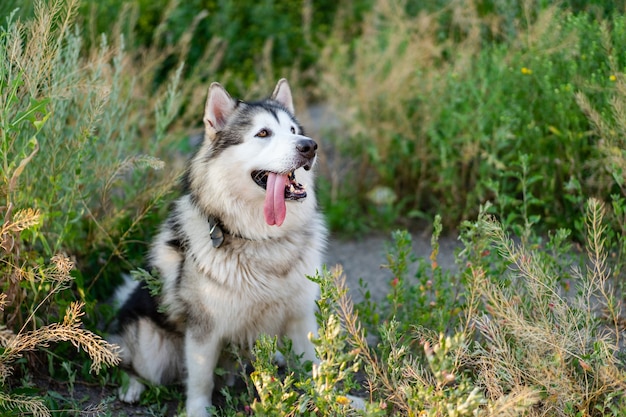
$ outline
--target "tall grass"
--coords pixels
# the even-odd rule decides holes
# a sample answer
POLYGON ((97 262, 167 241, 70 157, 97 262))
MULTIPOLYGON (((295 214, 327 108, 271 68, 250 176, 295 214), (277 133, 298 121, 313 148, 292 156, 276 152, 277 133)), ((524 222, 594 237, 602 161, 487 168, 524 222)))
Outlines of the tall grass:
MULTIPOLYGON (((103 364, 112 365, 118 362, 115 349, 93 333, 84 329, 81 322, 83 307, 93 315, 98 299, 105 294, 93 290, 93 286, 112 263, 134 267, 130 259, 142 257, 140 252, 128 254, 127 250, 141 224, 169 191, 181 168, 171 143, 188 135, 186 110, 195 112, 205 96, 192 94, 190 84, 183 84, 183 65, 168 71, 165 62, 170 59, 183 61, 189 51, 189 36, 183 36, 178 44, 127 51, 123 32, 137 15, 130 10, 117 23, 110 37, 102 35, 96 45, 86 47, 79 23, 78 0, 35 1, 33 17, 20 20, 14 12, 3 21, 0 34, 0 216, 3 220, 0 231, 0 287, 2 291, 1 313, 3 334, 1 345, 2 405, 5 409, 30 410, 37 415, 49 415, 41 401, 12 395, 7 379, 16 360, 27 351, 46 352, 50 343, 68 341, 85 351, 92 360, 92 371, 99 371, 103 364), (167 176, 159 173, 167 161, 170 168, 167 176), (168 82, 156 84, 157 77, 164 77, 168 82)), ((212 74, 212 65, 186 72, 189 79, 212 74)), ((217 46, 210 45, 203 53, 215 55, 217 46)), ((65 353, 66 361, 76 355, 65 353)))
POLYGON ((106 234, 115 229, 114 223, 129 213, 126 209, 131 201, 144 205, 159 187, 159 179, 149 172, 137 173, 144 168, 161 168, 163 164, 154 158, 158 149, 167 149, 167 129, 179 112, 182 104, 180 86, 182 66, 170 75, 170 81, 155 91, 155 74, 160 71, 165 60, 171 57, 184 60, 185 44, 165 49, 150 49, 130 53, 125 50, 125 39, 121 32, 126 23, 123 19, 110 39, 102 35, 98 45, 84 52, 82 36, 76 23, 77 1, 65 2, 36 3, 36 16, 25 23, 8 21, 3 39, 3 120, 19 131, 4 141, 3 156, 5 177, 9 177, 16 162, 37 150, 36 163, 27 164, 20 173, 20 187, 10 190, 15 204, 21 199, 45 210, 45 232, 33 237, 33 243, 41 244, 48 254, 69 243, 98 244, 112 238, 106 234), (87 236, 72 236, 81 228, 75 226, 85 216, 101 226, 93 228, 87 236), (38 127, 21 123, 20 112, 43 113, 38 127), (128 193, 122 188, 129 183, 134 193, 128 193), (141 180, 146 187, 137 187, 141 180), (138 196, 136 190, 146 191, 138 196))
MULTIPOLYGON (((598 157, 597 137, 590 134, 590 124, 574 98, 577 92, 585 93, 594 105, 604 109, 614 82, 609 60, 614 61, 616 69, 622 68, 626 59, 623 48, 606 49, 602 44, 603 28, 616 45, 623 45, 625 20, 619 15, 612 16, 610 25, 603 26, 585 13, 575 14, 556 7, 543 8, 531 1, 523 2, 520 13, 512 16, 497 14, 472 1, 455 1, 442 10, 412 14, 407 2, 376 1, 360 28, 361 36, 352 40, 340 25, 324 49, 322 87, 335 112, 344 122, 340 130, 333 133, 340 155, 336 168, 358 161, 353 174, 343 172, 335 177, 350 179, 331 183, 330 204, 341 204, 335 196, 349 195, 371 218, 381 217, 367 197, 371 188, 382 187, 392 191, 395 197, 389 200, 394 217, 433 217, 436 212, 442 214, 447 227, 456 227, 460 220, 476 216, 478 205, 489 200, 494 202, 494 211, 508 224, 518 223, 522 217, 506 218, 517 210, 523 200, 520 178, 524 164, 532 177, 527 192, 537 198, 527 209, 547 227, 574 227, 566 221, 582 213, 584 202, 579 195, 600 193, 598 172, 588 164, 598 157)), ((338 213, 336 223, 339 228, 342 215, 338 213)))
POLYGON ((581 266, 573 266, 573 274, 576 291, 568 294, 561 289, 558 271, 553 268, 549 258, 525 245, 516 244, 495 221, 484 218, 477 220, 500 259, 509 267, 503 276, 491 276, 489 264, 473 264, 470 268, 469 292, 478 295, 471 298, 484 300, 484 313, 473 317, 477 334, 477 342, 470 361, 476 370, 477 383, 485 389, 487 398, 499 398, 507 393, 531 387, 541 394, 541 400, 533 411, 539 415, 567 416, 572 415, 619 415, 623 410, 622 396, 626 389, 623 362, 617 357, 622 336, 616 322, 623 311, 609 280, 612 267, 607 258, 607 227, 604 221, 605 209, 602 203, 593 199, 588 202, 586 218, 586 262, 581 266), (606 324, 598 319, 606 315, 606 324))
MULTIPOLYGON (((513 239, 499 222, 483 208, 477 220, 463 223, 462 238, 466 246, 457 256, 462 272, 444 282, 435 279, 442 272, 436 263, 438 231, 434 235, 430 268, 417 268, 415 284, 410 284, 408 272, 411 261, 404 251, 411 246, 406 233, 397 233, 389 254, 390 266, 397 278, 391 283, 389 302, 369 311, 351 304, 341 270, 325 271, 314 278, 322 287, 319 321, 322 331, 315 343, 322 362, 310 375, 296 370, 282 376, 272 361, 277 342, 264 340, 257 344, 257 359, 252 377, 260 399, 239 399, 252 402, 249 409, 264 415, 274 415, 271 410, 281 410, 276 415, 317 415, 323 409, 322 415, 481 416, 621 416, 626 409, 626 373, 620 352, 623 328, 619 321, 624 312, 610 279, 616 266, 608 256, 609 242, 603 202, 591 198, 586 205, 585 224, 585 252, 580 263, 564 240, 564 231, 538 251, 536 234, 532 231, 527 240, 513 239), (364 410, 352 409, 345 393, 358 369, 365 381, 359 393, 367 400, 364 410), (409 319, 406 315, 413 309, 420 310, 424 295, 430 298, 429 311, 445 310, 457 313, 438 322, 418 313, 409 319), (463 282, 460 292, 455 296, 450 287, 463 282), (430 289, 424 288, 422 278, 433 281, 430 289), (394 291, 399 282, 406 282, 402 291, 394 291), (572 278, 569 289, 565 284, 566 278, 572 278)), ((227 409, 223 415, 235 415, 236 411, 227 409)))
MULTIPOLYGON (((623 143, 626 110, 625 50, 626 19, 614 15, 610 24, 528 0, 511 12, 469 1, 454 1, 441 10, 415 7, 404 1, 340 3, 336 20, 318 63, 320 83, 307 93, 328 100, 342 120, 327 174, 326 207, 332 226, 388 225, 399 217, 435 217, 431 259, 420 261, 415 278, 407 276, 412 259, 410 234, 397 232, 387 262, 394 275, 385 303, 351 306, 339 270, 316 278, 321 286, 319 339, 314 340, 322 363, 282 373, 272 361, 278 341, 264 338, 256 347, 255 373, 244 376, 247 392, 223 391, 235 410, 222 410, 227 415, 245 412, 319 415, 325 411, 333 415, 621 415, 625 409, 624 364, 618 353, 623 341, 623 314, 619 292, 626 246, 626 185, 623 143), (461 274, 445 273, 437 263, 437 240, 443 228, 479 216, 460 227, 465 249, 458 257, 461 274), (567 225, 586 246, 583 262, 576 262, 569 232, 563 229, 543 237, 536 232, 567 225), (367 397, 366 411, 351 408, 350 389, 367 397), (364 388, 354 382, 359 376, 366 379, 364 388)), ((89 25, 78 0, 35 1, 31 18, 9 15, 0 30, 0 371, 0 407, 49 416, 45 401, 16 393, 28 383, 29 359, 47 355, 48 364, 76 359, 75 346, 85 352, 76 362, 91 360, 91 372, 117 363, 115 348, 82 326, 86 310, 90 326, 110 313, 100 301, 110 293, 117 270, 137 267, 188 149, 185 143, 201 114, 207 81, 218 79, 256 97, 272 85, 275 72, 289 72, 291 79, 306 86, 317 75, 297 64, 285 69, 275 57, 283 39, 254 39, 254 63, 246 62, 259 80, 231 78, 237 71, 218 72, 231 38, 210 37, 198 50, 197 29, 209 20, 205 12, 191 13, 184 28, 170 26, 191 10, 172 0, 143 43, 134 32, 145 25, 137 4, 126 5, 104 36, 89 25), (202 64, 183 66, 189 59, 202 64)), ((289 23, 300 13, 306 27, 316 20, 310 1, 289 9, 289 23)), ((306 63, 320 39, 307 39, 306 63)), ((296 28, 297 36, 313 37, 313 28, 296 28)), ((215 19, 239 9, 233 5, 215 19)))

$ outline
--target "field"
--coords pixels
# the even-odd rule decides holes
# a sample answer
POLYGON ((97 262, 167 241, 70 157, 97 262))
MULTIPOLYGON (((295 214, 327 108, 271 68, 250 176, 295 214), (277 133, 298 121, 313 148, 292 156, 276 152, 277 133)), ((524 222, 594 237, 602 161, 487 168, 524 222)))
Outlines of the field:
MULTIPOLYGON (((330 266, 313 279, 320 283, 318 354, 323 364, 313 373, 286 349, 289 369, 278 369, 272 360, 278 341, 266 337, 257 343, 253 366, 243 363, 238 387, 220 391, 216 415, 409 416, 622 416, 626 414, 625 296, 623 267, 626 260, 626 22, 624 6, 608 0, 551 2, 482 0, 389 0, 261 2, 241 1, 4 0, 0 5, 0 409, 3 415, 133 415, 135 408, 119 408, 113 393, 128 377, 116 367, 117 349, 103 339, 114 315, 108 301, 123 272, 139 272, 150 240, 177 190, 177 184, 202 127, 202 110, 209 83, 219 80, 234 96, 255 100, 270 91, 279 77, 290 79, 298 113, 320 144, 318 195, 334 239, 355 242, 374 233, 389 235, 385 272, 370 271, 385 280, 382 290, 362 284, 356 304, 348 298, 341 271, 330 266), (458 240, 454 269, 439 265, 440 240, 458 240), (416 259, 411 245, 416 236, 430 240, 430 255, 416 259), (365 411, 349 408, 348 392, 367 398, 365 411)), ((152 387, 141 397, 140 413, 159 416, 182 414, 183 390, 173 387, 152 387)))

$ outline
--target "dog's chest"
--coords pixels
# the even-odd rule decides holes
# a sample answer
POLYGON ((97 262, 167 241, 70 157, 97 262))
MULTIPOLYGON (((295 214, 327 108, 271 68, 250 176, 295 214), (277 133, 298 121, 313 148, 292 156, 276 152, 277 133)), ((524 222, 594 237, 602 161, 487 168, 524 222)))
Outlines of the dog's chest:
POLYGON ((162 302, 167 307, 171 319, 177 322, 191 322, 184 317, 190 314, 197 315, 199 321, 209 322, 227 338, 238 336, 253 337, 260 332, 280 334, 285 322, 303 315, 304 310, 310 315, 314 310, 318 287, 306 277, 315 274, 321 263, 324 227, 292 228, 280 238, 254 240, 228 235, 220 247, 213 246, 209 224, 206 218, 188 205, 188 199, 182 199, 171 221, 166 224, 157 239, 152 251, 152 263, 160 270, 164 283, 162 302))
POLYGON ((205 258, 201 263, 196 260, 187 259, 184 274, 184 282, 181 295, 189 305, 195 305, 199 311, 203 311, 215 322, 215 326, 227 339, 245 344, 256 338, 260 333, 281 334, 284 330, 284 323, 291 318, 300 316, 305 309, 313 310, 318 287, 305 276, 314 273, 314 266, 309 264, 302 259, 288 260, 263 254, 249 253, 245 251, 223 251, 219 249, 210 257, 205 258))

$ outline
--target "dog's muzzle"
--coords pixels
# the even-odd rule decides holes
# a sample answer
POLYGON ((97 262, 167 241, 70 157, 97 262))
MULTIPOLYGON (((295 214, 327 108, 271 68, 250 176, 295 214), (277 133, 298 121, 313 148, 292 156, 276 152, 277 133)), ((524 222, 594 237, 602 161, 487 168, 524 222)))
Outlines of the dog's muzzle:
POLYGON ((285 169, 281 172, 270 171, 266 170, 257 170, 252 172, 252 178, 256 184, 265 189, 265 199, 263 207, 263 211, 267 225, 281 227, 286 217, 287 209, 285 204, 286 200, 300 200, 307 197, 305 186, 297 182, 295 176, 295 170, 302 167, 306 170, 311 170, 316 156, 317 144, 312 140, 306 137, 300 136, 295 141, 295 149, 296 153, 292 167, 285 169))
MULTIPOLYGON (((288 178, 285 188, 285 199, 292 200, 299 200, 307 197, 306 186, 297 182, 295 175, 295 170, 301 167, 308 171, 312 168, 315 159, 318 146, 316 142, 309 138, 302 138, 297 141, 295 147, 298 153, 298 160, 294 169, 286 173, 288 178)), ((265 170, 256 170, 251 173, 252 180, 263 189, 267 189, 268 176, 271 171, 265 170)))

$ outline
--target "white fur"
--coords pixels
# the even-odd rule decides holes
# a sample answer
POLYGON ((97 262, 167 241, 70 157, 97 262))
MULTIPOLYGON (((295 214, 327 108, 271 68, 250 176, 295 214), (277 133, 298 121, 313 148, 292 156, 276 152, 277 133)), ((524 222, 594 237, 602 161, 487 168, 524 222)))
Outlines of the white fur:
POLYGON ((120 387, 118 390, 118 395, 121 401, 129 403, 133 403, 139 401, 141 395, 146 389, 145 385, 139 381, 136 377, 130 376, 128 387, 120 387))
POLYGON ((117 287, 113 296, 113 307, 117 308, 121 307, 126 301, 139 284, 139 281, 133 280, 131 276, 125 273, 123 276, 123 284, 117 287))

